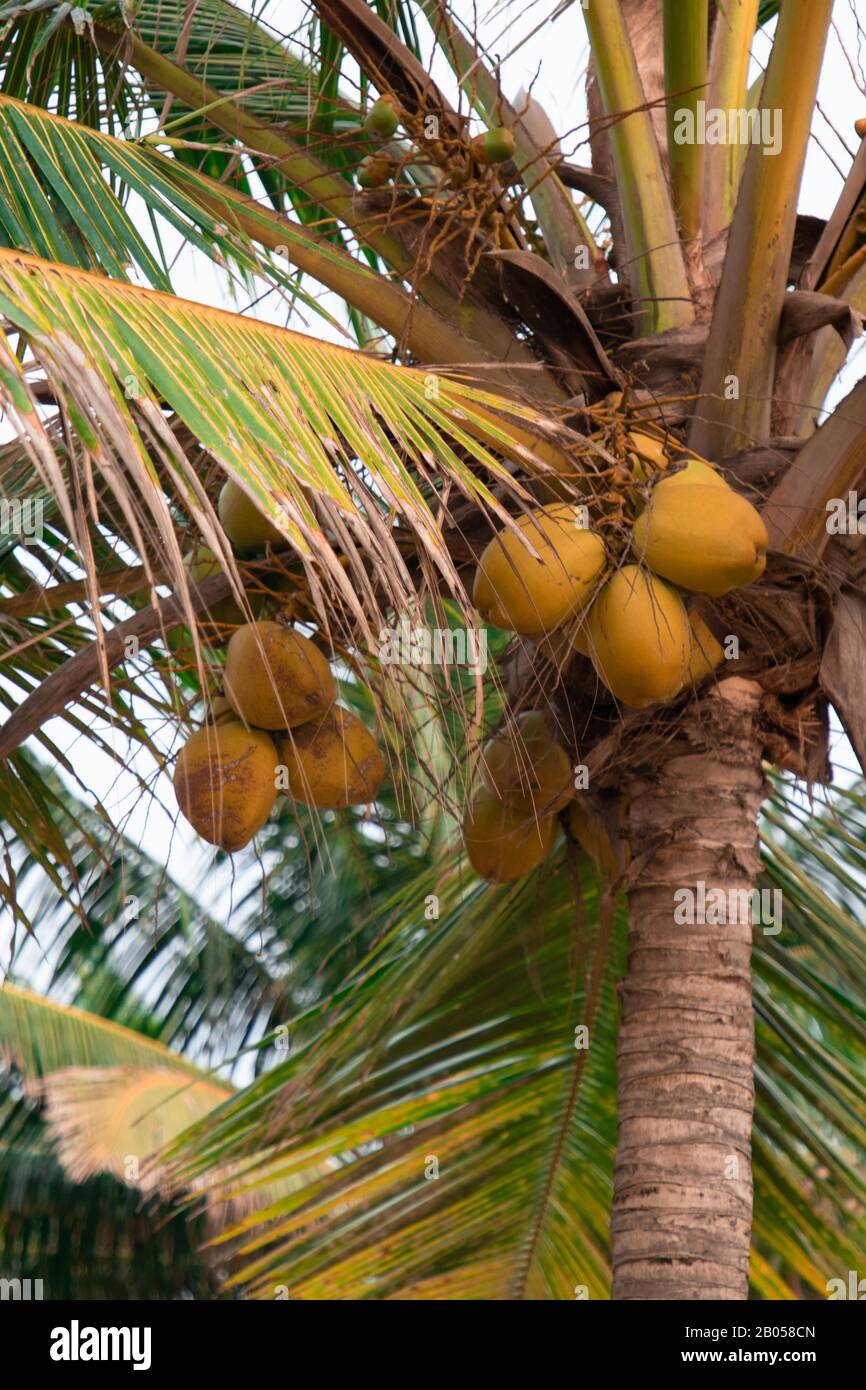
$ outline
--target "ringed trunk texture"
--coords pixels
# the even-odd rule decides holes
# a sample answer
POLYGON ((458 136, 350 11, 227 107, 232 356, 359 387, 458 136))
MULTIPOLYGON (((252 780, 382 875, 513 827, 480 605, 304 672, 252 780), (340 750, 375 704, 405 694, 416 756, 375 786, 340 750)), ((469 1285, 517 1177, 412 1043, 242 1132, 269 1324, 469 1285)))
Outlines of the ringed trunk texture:
POLYGON ((759 862, 757 820, 763 794, 758 709, 761 691, 753 682, 731 677, 693 700, 659 766, 637 768, 630 780, 629 835, 632 855, 628 973, 621 987, 622 1014, 618 1051, 618 1135, 612 1220, 614 1300, 743 1300, 747 1298, 752 1215, 751 1132, 754 1096, 754 1030, 750 964, 752 925, 744 894, 754 890, 759 862), (737 905, 734 922, 678 924, 692 902, 697 916, 714 917, 710 907, 701 913, 700 886, 724 891, 726 904, 737 905))

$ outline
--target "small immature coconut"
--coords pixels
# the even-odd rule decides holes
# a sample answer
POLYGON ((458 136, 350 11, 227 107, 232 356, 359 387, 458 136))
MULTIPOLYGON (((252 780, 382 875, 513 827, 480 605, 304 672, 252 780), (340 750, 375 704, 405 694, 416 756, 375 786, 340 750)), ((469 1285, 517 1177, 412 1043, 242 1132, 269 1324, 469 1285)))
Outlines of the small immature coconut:
MULTIPOLYGON (((212 604, 211 608, 199 614, 199 619, 205 640, 220 645, 228 640, 231 632, 247 620, 236 599, 230 595, 212 604)), ((184 564, 190 583, 199 584, 216 575, 224 572, 222 564, 211 549, 203 544, 197 544, 184 558, 184 564)))
POLYGON ((285 542, 278 529, 255 505, 244 490, 231 478, 224 483, 219 496, 218 512, 225 533, 237 551, 244 554, 260 554, 268 544, 275 546, 285 542))
POLYGON ((308 722, 298 729, 277 740, 279 763, 287 768, 289 794, 298 802, 322 809, 333 809, 369 803, 375 799, 385 775, 385 764, 378 745, 361 720, 341 706, 333 706, 321 720, 308 722))
POLYGON ((372 106, 368 112, 365 121, 365 128, 368 134, 381 139, 390 139, 395 133, 399 124, 399 105, 394 97, 387 95, 378 99, 372 106))
POLYGON ((672 698, 680 691, 686 678, 691 646, 690 630, 686 610, 679 595, 654 575, 633 565, 626 565, 614 574, 589 611, 588 622, 593 663, 600 678, 615 697, 627 705, 640 708, 672 698))
POLYGON ((536 710, 523 712, 513 721, 488 740, 483 749, 480 771, 483 784, 501 800, 522 803, 537 814, 555 814, 575 796, 571 759, 567 751, 557 739, 544 713, 536 710))
POLYGON ((627 436, 626 445, 630 464, 635 477, 642 481, 649 475, 654 475, 656 471, 666 469, 669 464, 664 443, 657 438, 638 431, 633 431, 627 436))
POLYGON ((376 153, 368 156, 363 159, 357 169, 357 180, 360 187, 366 189, 373 189, 382 187, 389 182, 393 175, 395 167, 393 160, 381 153, 376 153))
POLYGON ((268 819, 276 798, 277 751, 271 738, 259 729, 246 729, 240 722, 206 725, 193 734, 180 752, 174 771, 174 785, 180 811, 202 838, 230 853, 243 849, 268 819))
POLYGON ((479 786, 468 809, 463 829, 464 843, 470 863, 479 875, 495 883, 509 882, 530 873, 544 860, 551 848, 556 834, 557 823, 555 815, 545 815, 537 819, 531 808, 501 801, 487 787, 479 786))
POLYGON ((861 140, 866 138, 866 118, 861 118, 855 121, 855 133, 861 140))
POLYGON ((502 163, 513 157, 515 150, 515 141, 512 131, 505 127, 498 127, 489 130, 474 138, 471 142, 471 151, 475 158, 482 164, 493 165, 502 163))
POLYGON ((480 557, 472 597, 485 621, 532 637, 550 631, 575 615, 590 600, 605 563, 605 548, 600 536, 580 526, 581 510, 569 503, 555 503, 527 513, 492 539, 480 557), (541 558, 535 559, 521 539, 521 533, 532 545, 541 558))
POLYGON ((633 529, 633 549, 637 559, 645 562, 656 573, 683 588, 717 597, 758 580, 765 568, 768 537, 764 522, 752 504, 723 483, 681 481, 672 476, 657 483, 633 529))
POLYGON ((247 724, 270 730, 279 730, 297 726, 322 715, 333 704, 337 694, 336 684, 325 656, 310 640, 294 630, 268 619, 239 628, 229 642, 224 677, 225 693, 236 712, 247 724))

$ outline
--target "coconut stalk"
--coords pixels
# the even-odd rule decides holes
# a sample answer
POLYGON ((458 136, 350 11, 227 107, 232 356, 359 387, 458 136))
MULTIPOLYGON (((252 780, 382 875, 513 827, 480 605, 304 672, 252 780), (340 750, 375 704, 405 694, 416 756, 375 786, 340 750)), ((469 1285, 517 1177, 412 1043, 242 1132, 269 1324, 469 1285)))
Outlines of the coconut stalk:
MULTIPOLYGON (((717 10, 711 45, 706 94, 707 109, 729 110, 743 105, 748 77, 750 53, 758 18, 758 0, 726 0, 717 10)), ((725 144, 707 147, 704 159, 704 207, 703 218, 704 240, 708 241, 730 223, 733 216, 742 167, 741 153, 737 146, 725 144)))
POLYGON ((438 43, 462 90, 473 107, 491 127, 506 122, 514 135, 516 164, 530 196, 552 262, 573 287, 584 288, 595 282, 600 253, 588 225, 557 174, 551 139, 553 133, 548 120, 535 101, 523 112, 524 97, 520 113, 503 95, 498 81, 445 9, 434 0, 420 0, 420 6, 428 19, 438 43), (588 264, 582 267, 576 252, 581 247, 586 250, 588 264))
POLYGON ((678 112, 690 111, 694 123, 698 101, 702 98, 707 69, 708 0, 663 0, 665 85, 667 101, 668 154, 675 205, 684 239, 696 237, 701 229, 703 212, 703 190, 704 144, 699 141, 678 143, 676 138, 678 112))
POLYGON ((636 336, 648 336, 692 323, 694 315, 676 219, 650 115, 644 107, 645 96, 618 0, 610 0, 605 5, 591 4, 584 13, 605 114, 611 119, 608 132, 613 153, 634 306, 636 336))
MULTIPOLYGON (((352 187, 284 133, 274 131, 246 113, 237 103, 232 102, 130 33, 121 34, 107 25, 95 24, 94 35, 101 52, 114 56, 121 50, 126 61, 145 77, 242 143, 249 150, 268 157, 284 175, 330 213, 336 222, 351 228, 362 243, 381 256, 388 266, 402 275, 413 274, 413 258, 396 236, 385 230, 380 219, 356 203, 352 187)), ((458 302, 429 272, 418 281, 417 290, 444 318, 497 355, 514 357, 515 341, 507 327, 497 316, 476 305, 458 302)))
POLYGON ((759 109, 771 113, 782 133, 780 152, 766 156, 761 144, 750 145, 733 221, 704 362, 700 411, 694 418, 689 443, 704 457, 725 457, 770 434, 772 396, 777 356, 777 339, 796 222, 798 194, 810 131, 812 114, 832 10, 832 0, 815 0, 807 6, 783 5, 759 109))

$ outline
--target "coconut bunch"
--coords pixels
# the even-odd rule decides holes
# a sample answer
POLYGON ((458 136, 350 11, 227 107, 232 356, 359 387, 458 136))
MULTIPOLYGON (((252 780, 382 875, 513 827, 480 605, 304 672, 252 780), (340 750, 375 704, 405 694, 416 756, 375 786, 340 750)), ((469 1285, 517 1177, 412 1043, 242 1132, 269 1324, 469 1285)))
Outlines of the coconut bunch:
MULTIPOLYGON (((624 439, 626 498, 633 520, 629 527, 611 526, 607 535, 586 526, 586 507, 558 501, 532 509, 495 535, 479 557, 472 595, 483 621, 533 639, 557 665, 576 651, 591 661, 599 678, 619 702, 636 709, 668 701, 712 672, 725 657, 720 643, 698 612, 686 606, 690 594, 718 597, 757 580, 765 568, 768 537, 760 516, 704 459, 671 464, 663 440, 636 430, 624 439)), ((495 883, 513 880, 539 866, 553 844, 558 814, 568 805, 568 833, 612 873, 617 863, 603 824, 575 799, 569 752, 557 740, 544 713, 535 711, 520 716, 484 746, 479 780, 462 829, 468 858, 478 873, 495 883)))
POLYGON ((472 595, 484 621, 544 642, 551 656, 575 650, 590 659, 603 683, 619 702, 637 709, 672 699, 688 684, 704 679, 724 658, 723 649, 700 615, 686 610, 685 594, 718 597, 756 581, 764 571, 768 541, 765 525, 754 507, 731 488, 708 462, 694 458, 670 467, 661 444, 650 436, 629 436, 631 468, 644 487, 634 495, 639 512, 631 528, 629 551, 614 556, 599 532, 585 527, 585 508, 559 502, 533 509, 492 539, 479 558, 472 595))
MULTIPOLYGON (((384 92, 369 108, 365 121, 365 131, 373 140, 382 142, 383 148, 375 149, 361 160, 356 175, 359 186, 366 190, 381 188, 391 181, 397 170, 397 162, 384 147, 396 134, 401 125, 411 122, 395 94, 384 92)), ((467 155, 479 165, 492 166, 504 163, 514 155, 515 149, 514 135, 507 127, 491 127, 473 137, 460 151, 452 150, 447 152, 451 159, 465 164, 467 155)), ((445 154, 444 148, 439 150, 440 156, 445 154)))
MULTIPOLYGON (((223 694, 212 701, 207 722, 184 744, 175 764, 174 785, 180 811, 201 837, 231 854, 245 847, 269 818, 280 792, 305 805, 319 809, 335 809, 374 800, 386 772, 380 749, 360 719, 336 703, 338 689, 327 658, 315 643, 286 623, 267 619, 247 622, 234 598, 218 603, 209 614, 210 624, 221 641, 231 629, 223 675, 223 694)), ((220 521, 236 552, 255 555, 282 540, 280 532, 262 515, 242 490, 231 480, 224 485, 219 500, 220 521)), ((192 552, 189 576, 198 583, 221 568, 215 555, 192 552)))
POLYGON ((335 809, 374 800, 385 775, 383 756, 368 729, 352 712, 336 704, 337 686, 326 657, 310 638, 276 621, 266 620, 240 626, 229 642, 224 675, 224 694, 212 703, 209 721, 185 743, 175 765, 174 786, 181 813, 203 839, 233 854, 247 845, 268 819, 281 791, 297 802, 319 809, 335 809))

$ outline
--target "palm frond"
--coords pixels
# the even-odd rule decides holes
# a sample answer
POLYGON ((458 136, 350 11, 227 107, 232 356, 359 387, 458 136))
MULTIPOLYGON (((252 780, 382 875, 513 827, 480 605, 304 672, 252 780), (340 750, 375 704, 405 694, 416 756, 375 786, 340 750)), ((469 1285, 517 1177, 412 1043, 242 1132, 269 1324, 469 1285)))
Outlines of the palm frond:
MULTIPOLYGON (((29 990, 6 984, 0 990, 0 1037, 4 1053, 13 1058, 17 1067, 29 1078, 40 1079, 69 1067, 159 1070, 173 1072, 177 1086, 205 1081, 205 1074, 192 1063, 156 1041, 76 1008, 45 999, 29 990)), ((229 1094, 230 1088, 222 1086, 223 1097, 229 1094)))
MULTIPOLYGON (((448 474, 463 493, 493 506, 492 496, 447 440, 455 436, 477 465, 503 481, 507 471, 454 420, 458 410, 489 433, 489 423, 475 403, 501 407, 503 403, 442 377, 433 393, 423 375, 238 316, 7 251, 0 253, 0 309, 22 334, 56 392, 68 404, 83 447, 93 454, 119 454, 133 476, 152 481, 155 474, 134 415, 143 414, 192 514, 204 520, 201 495, 190 469, 169 452, 153 406, 165 402, 224 467, 251 487, 264 510, 278 523, 303 555, 327 545, 302 490, 310 489, 351 516, 357 513, 349 479, 341 481, 334 462, 357 459, 384 500, 416 528, 435 564, 456 578, 443 556, 440 533, 410 468, 423 477, 448 474), (287 517, 274 498, 283 495, 295 514, 287 517), (89 399, 81 397, 81 372, 88 374, 89 399), (136 384, 124 397, 122 382, 136 384)), ((47 437, 34 418, 31 457, 73 527, 71 506, 47 437)), ((13 419, 38 414, 22 367, 7 355, 2 372, 2 396, 13 419)))
POLYGON ((200 1250, 207 1234, 204 1218, 176 1210, 155 1193, 143 1196, 140 1190, 103 1173, 80 1183, 72 1180, 59 1162, 44 1116, 44 1103, 21 1093, 19 1074, 13 1070, 0 1078, 0 1257, 5 1277, 40 1281, 44 1299, 212 1298, 220 1286, 212 1258, 200 1250))
MULTIPOLYGON (((222 222, 201 197, 210 181, 147 146, 97 131, 7 97, 0 97, 0 233, 4 245, 82 269, 98 269, 122 281, 133 265, 154 289, 172 291, 171 274, 164 249, 158 261, 140 230, 141 209, 128 210, 129 194, 142 201, 151 216, 152 241, 162 250, 166 229, 221 266, 230 261, 249 285, 256 276, 295 295, 306 307, 324 312, 277 259, 259 257, 248 240, 222 222)), ((284 235, 284 244, 292 241, 291 227, 284 235)))
MULTIPOLYGON (((275 1172, 303 1176, 315 1156, 329 1155, 329 1172, 311 1171, 296 1193, 230 1230, 248 1293, 267 1298, 282 1283, 297 1297, 424 1297, 429 1285, 441 1296, 573 1297, 575 1284, 603 1297, 608 1273, 605 1216, 610 1201, 613 1140, 614 982, 621 964, 622 922, 609 956, 603 931, 596 947, 576 936, 575 903, 563 875, 534 881, 519 890, 495 894, 464 877, 459 866, 444 874, 419 875, 412 897, 402 894, 385 941, 319 1015, 328 1030, 265 1075, 201 1131, 188 1163, 205 1171, 219 1154, 244 1155, 251 1189, 257 1176, 252 1139, 265 1113, 275 1125, 268 1160, 275 1172), (417 903, 413 921, 406 923, 407 903, 417 903), (587 1025, 592 1045, 584 1047, 581 1025, 587 1025), (528 924, 544 919, 543 936, 528 924), (587 997, 583 968, 594 982, 587 997)), ((598 902, 590 890, 585 905, 591 922, 598 902)))
MULTIPOLYGON (((614 989, 625 947, 622 918, 603 956, 603 984, 583 1075, 574 1098, 575 1029, 590 1013, 581 979, 599 943, 599 901, 592 886, 583 893, 585 920, 577 921, 566 874, 553 872, 508 893, 466 884, 458 871, 418 884, 376 952, 317 1017, 325 1030, 291 1059, 268 1072, 180 1142, 180 1171, 204 1175, 214 1163, 243 1157, 252 1186, 264 1132, 269 1134, 268 1169, 299 1176, 315 1156, 330 1155, 332 1172, 311 1174, 290 1198, 253 1214, 230 1232, 240 1248, 236 1281, 253 1297, 271 1297, 277 1284, 302 1297, 573 1297, 575 1285, 604 1298, 608 1287, 606 1221, 613 1157, 614 989), (439 894, 439 920, 425 921, 422 906, 434 886, 439 894), (408 901, 418 903, 417 920, 405 925, 408 901)), ((862 928, 819 884, 823 873, 832 884, 833 815, 825 818, 801 869, 773 831, 774 818, 793 835, 801 812, 796 789, 781 784, 767 808, 764 887, 784 886, 784 930, 777 936, 757 931, 754 964, 757 1018, 753 1293, 759 1298, 792 1298, 802 1286, 825 1295, 827 1279, 852 1266, 866 1227, 862 1174, 866 1165, 862 928), (817 911, 834 932, 822 940, 810 923, 817 911)), ((866 848, 862 792, 846 814, 847 853, 862 861, 866 848)), ((862 917, 863 889, 851 879, 862 917)), ((315 1033, 315 1017, 299 1020, 315 1033)))

